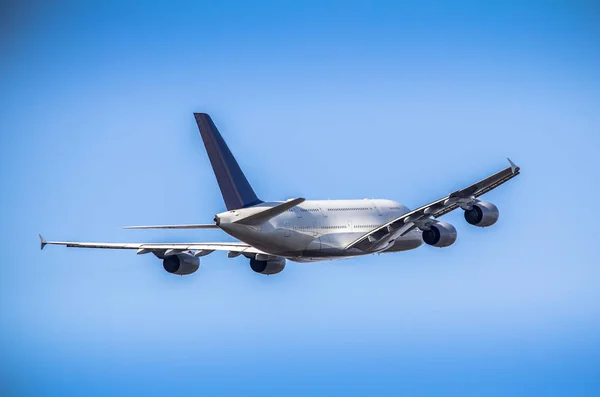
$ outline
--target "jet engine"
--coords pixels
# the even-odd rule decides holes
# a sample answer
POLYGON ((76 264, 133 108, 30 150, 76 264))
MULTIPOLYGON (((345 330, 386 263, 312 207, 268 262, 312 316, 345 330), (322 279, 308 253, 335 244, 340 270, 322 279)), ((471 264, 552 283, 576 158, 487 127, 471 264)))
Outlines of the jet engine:
POLYGON ((499 217, 499 211, 497 207, 493 204, 489 202, 479 201, 473 205, 471 209, 464 211, 464 215, 465 219, 469 224, 480 227, 485 227, 490 226, 496 223, 499 217))
POLYGON ((452 245, 456 241, 457 237, 457 232, 453 225, 449 224, 445 222, 436 222, 430 226, 429 230, 423 230, 422 235, 423 240, 426 244, 431 245, 437 247, 446 247, 452 245))
POLYGON ((261 274, 270 275, 279 273, 285 269, 286 258, 281 257, 266 255, 260 255, 260 254, 253 258, 250 259, 250 266, 253 271, 261 274))
POLYGON ((200 263, 200 259, 190 254, 186 253, 180 253, 182 254, 171 255, 164 257, 163 262, 163 266, 166 271, 172 274, 183 275, 187 275, 191 274, 195 272, 199 269, 200 263))

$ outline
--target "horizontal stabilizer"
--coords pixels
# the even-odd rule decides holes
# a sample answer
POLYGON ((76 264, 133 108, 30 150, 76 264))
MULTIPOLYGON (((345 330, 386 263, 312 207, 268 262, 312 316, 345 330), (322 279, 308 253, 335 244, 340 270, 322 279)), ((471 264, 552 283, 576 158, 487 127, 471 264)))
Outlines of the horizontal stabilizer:
POLYGON ((234 222, 240 224, 253 225, 262 223, 300 204, 305 201, 305 198, 295 198, 297 199, 290 200, 276 206, 268 208, 262 211, 249 216, 239 220, 239 221, 234 222))
POLYGON ((122 229, 216 229, 219 227, 214 224, 185 224, 183 225, 159 225, 137 226, 126 226, 122 229))

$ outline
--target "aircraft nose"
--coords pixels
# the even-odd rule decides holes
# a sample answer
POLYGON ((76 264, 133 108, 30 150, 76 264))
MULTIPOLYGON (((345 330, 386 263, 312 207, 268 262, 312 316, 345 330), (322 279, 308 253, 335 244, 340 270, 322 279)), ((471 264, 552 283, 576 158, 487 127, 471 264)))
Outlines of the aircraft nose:
POLYGON ((220 221, 221 221, 218 215, 215 215, 214 220, 215 224, 218 226, 220 225, 220 221))

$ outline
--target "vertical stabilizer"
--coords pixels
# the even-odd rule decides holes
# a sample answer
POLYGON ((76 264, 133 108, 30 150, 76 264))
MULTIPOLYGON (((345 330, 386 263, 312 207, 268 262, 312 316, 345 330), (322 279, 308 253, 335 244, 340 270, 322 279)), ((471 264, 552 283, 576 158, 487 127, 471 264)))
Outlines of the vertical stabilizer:
POLYGON ((195 118, 219 186, 227 209, 230 210, 242 208, 257 204, 262 202, 256 195, 215 125, 209 115, 205 113, 194 113, 195 118))

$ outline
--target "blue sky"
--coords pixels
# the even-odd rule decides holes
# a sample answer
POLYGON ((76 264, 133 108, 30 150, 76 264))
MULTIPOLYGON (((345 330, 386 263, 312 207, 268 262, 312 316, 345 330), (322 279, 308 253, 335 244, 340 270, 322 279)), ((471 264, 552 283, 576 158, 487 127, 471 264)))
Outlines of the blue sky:
POLYGON ((590 2, 421 2, 249 2, 172 3, 66 2, 58 4, 24 3, 5 8, 0 25, 0 179, 2 183, 0 236, 4 244, 0 290, 0 385, 1 395, 367 395, 597 395, 600 391, 600 253, 594 199, 599 196, 600 56, 599 9, 590 2), (468 226, 457 212, 444 218, 458 227, 459 240, 446 250, 423 247, 412 252, 316 264, 289 264, 283 273, 267 278, 253 273, 244 258, 228 259, 220 252, 203 258, 201 271, 186 278, 165 273, 158 259, 129 252, 77 250, 50 247, 40 253, 37 232, 50 239, 114 241, 219 241, 231 239, 217 231, 126 231, 120 225, 206 222, 225 209, 192 115, 194 111, 210 112, 261 199, 392 198, 414 208, 505 167, 507 155, 522 167, 522 175, 486 196, 502 210, 498 225, 481 230, 468 226))

